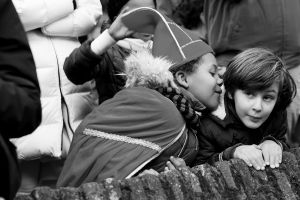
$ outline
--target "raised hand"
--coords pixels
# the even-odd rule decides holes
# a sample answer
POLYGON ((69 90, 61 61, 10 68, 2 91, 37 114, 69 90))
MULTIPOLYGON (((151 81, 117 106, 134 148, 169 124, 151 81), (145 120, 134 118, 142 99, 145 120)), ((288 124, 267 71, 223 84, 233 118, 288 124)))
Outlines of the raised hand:
POLYGON ((134 31, 128 29, 122 21, 122 17, 128 10, 129 12, 129 8, 125 7, 121 12, 111 25, 109 29, 108 30, 109 33, 115 41, 121 40, 125 38, 130 37, 133 35, 134 31))

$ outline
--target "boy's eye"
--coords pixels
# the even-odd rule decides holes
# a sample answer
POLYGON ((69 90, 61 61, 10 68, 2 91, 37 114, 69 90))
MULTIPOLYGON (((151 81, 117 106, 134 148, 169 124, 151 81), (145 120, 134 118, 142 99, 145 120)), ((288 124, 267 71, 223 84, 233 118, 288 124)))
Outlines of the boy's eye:
POLYGON ((216 73, 214 72, 210 72, 210 74, 214 77, 216 73))
POLYGON ((217 71, 212 69, 208 72, 213 76, 215 76, 216 72, 217 71))
POLYGON ((245 94, 249 97, 253 97, 255 94, 253 92, 249 91, 244 91, 244 95, 245 94))
POLYGON ((264 96, 264 100, 269 102, 270 101, 274 100, 275 98, 275 97, 271 95, 266 95, 268 96, 264 96))

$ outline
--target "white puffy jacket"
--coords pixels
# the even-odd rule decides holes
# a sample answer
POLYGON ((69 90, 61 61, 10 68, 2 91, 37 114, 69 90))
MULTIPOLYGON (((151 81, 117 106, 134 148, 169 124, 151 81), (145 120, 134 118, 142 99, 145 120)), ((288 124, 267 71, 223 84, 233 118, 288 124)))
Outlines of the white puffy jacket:
POLYGON ((102 9, 100 0, 76 0, 77 8, 74 10, 73 0, 12 0, 15 6, 27 33, 29 44, 31 48, 36 66, 39 81, 41 89, 42 115, 42 120, 41 124, 32 134, 16 139, 11 139, 17 147, 18 157, 21 159, 34 159, 46 156, 60 158, 66 156, 73 133, 81 121, 91 110, 97 103, 96 92, 92 92, 92 83, 87 83, 80 86, 76 86, 69 81, 65 75, 63 68, 63 64, 65 59, 76 47, 81 46, 76 37, 88 34, 96 25, 102 13, 102 9))

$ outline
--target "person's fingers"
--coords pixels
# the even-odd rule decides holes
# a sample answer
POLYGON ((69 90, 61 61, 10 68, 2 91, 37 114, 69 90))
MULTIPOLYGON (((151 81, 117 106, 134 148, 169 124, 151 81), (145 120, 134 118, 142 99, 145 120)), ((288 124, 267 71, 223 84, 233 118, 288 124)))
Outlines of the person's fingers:
POLYGON ((278 149, 276 154, 275 161, 275 167, 279 167, 280 162, 281 164, 282 154, 281 149, 278 149))
POLYGON ((246 158, 242 160, 250 167, 252 167, 253 166, 251 162, 248 160, 250 159, 246 159, 246 158))
POLYGON ((149 174, 151 174, 157 176, 160 174, 156 171, 157 170, 151 169, 149 170, 149 174))
POLYGON ((167 171, 170 171, 170 169, 166 166, 164 169, 165 173, 167 171))
POLYGON ((255 169, 258 170, 264 170, 264 166, 265 166, 264 160, 263 160, 261 151, 255 151, 253 152, 252 152, 250 161, 255 169))
POLYGON ((276 155, 275 154, 271 154, 273 155, 270 155, 270 166, 271 168, 275 168, 276 167, 275 164, 275 159, 276 155))
POLYGON ((256 160, 252 158, 252 160, 250 157, 249 161, 251 166, 252 165, 256 170, 260 170, 258 163, 256 163, 256 160))
POLYGON ((260 170, 261 168, 261 167, 258 161, 256 160, 258 159, 253 158, 251 159, 250 160, 250 161, 253 166, 256 170, 260 170))
POLYGON ((263 170, 265 169, 266 164, 264 160, 262 151, 260 149, 258 152, 258 158, 257 158, 260 165, 260 169, 263 170))
POLYGON ((144 175, 145 175, 144 171, 140 173, 136 176, 140 177, 144 175))
POLYGON ((280 147, 279 154, 279 164, 281 164, 282 160, 282 151, 280 147))
POLYGON ((169 170, 173 170, 176 169, 174 165, 169 161, 168 160, 166 164, 169 169, 169 170))
POLYGON ((260 170, 263 168, 264 164, 264 162, 262 158, 262 154, 260 146, 253 144, 252 147, 254 147, 253 151, 251 151, 249 155, 250 159, 249 159, 255 169, 260 170))
POLYGON ((262 151, 265 165, 270 165, 270 155, 269 151, 262 151))
POLYGON ((248 155, 243 153, 239 153, 241 154, 237 155, 238 157, 236 158, 239 158, 243 160, 249 167, 252 167, 253 165, 248 155))
POLYGON ((277 154, 276 153, 275 158, 274 164, 277 169, 279 166, 279 154, 277 154))
POLYGON ((170 160, 175 167, 177 168, 186 166, 185 161, 181 158, 176 158, 172 156, 171 155, 170 160))
POLYGON ((147 174, 151 174, 156 176, 160 174, 155 170, 153 169, 147 169, 137 175, 139 176, 139 177, 147 174))

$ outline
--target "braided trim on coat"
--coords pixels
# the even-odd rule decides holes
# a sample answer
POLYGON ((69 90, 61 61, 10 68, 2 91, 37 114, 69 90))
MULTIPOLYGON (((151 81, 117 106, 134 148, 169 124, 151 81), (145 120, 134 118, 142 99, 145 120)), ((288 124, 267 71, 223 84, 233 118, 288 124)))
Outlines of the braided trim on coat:
POLYGON ((163 149, 158 145, 156 144, 145 140, 133 138, 131 137, 119 135, 115 134, 107 133, 100 131, 92 129, 88 129, 86 128, 83 132, 84 135, 92 136, 101 138, 111 140, 128 143, 130 144, 134 144, 146 147, 154 150, 159 152, 163 149))

